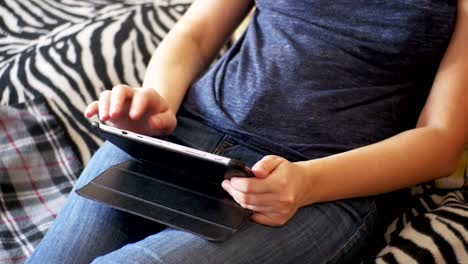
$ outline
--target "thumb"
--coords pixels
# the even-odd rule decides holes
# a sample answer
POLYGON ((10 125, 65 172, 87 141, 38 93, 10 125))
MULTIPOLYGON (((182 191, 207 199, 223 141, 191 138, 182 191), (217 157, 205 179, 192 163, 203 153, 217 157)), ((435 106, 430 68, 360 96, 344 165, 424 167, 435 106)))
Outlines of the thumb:
POLYGON ((256 177, 260 178, 264 178, 266 177, 274 171, 284 160, 284 159, 278 156, 273 155, 269 155, 264 157, 259 161, 252 167, 252 170, 256 177))
POLYGON ((272 219, 266 215, 265 215, 261 213, 254 213, 251 217, 251 219, 255 222, 259 224, 270 226, 281 226, 272 219))

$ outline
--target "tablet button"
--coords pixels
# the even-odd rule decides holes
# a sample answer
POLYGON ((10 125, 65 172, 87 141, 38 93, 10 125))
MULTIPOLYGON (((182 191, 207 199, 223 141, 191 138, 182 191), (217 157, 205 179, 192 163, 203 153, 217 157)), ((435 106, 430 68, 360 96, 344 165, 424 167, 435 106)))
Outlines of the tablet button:
POLYGON ((206 153, 199 151, 188 149, 184 150, 189 153, 194 154, 200 156, 206 156, 206 153))

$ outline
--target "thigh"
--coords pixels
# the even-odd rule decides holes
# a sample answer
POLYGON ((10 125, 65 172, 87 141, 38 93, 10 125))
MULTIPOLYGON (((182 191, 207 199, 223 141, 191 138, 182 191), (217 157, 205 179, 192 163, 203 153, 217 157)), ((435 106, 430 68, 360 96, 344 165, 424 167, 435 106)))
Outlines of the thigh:
MULTIPOLYGON (((371 235, 376 215, 376 206, 373 198, 364 198, 311 205, 300 209, 297 213, 285 226, 278 228, 265 226, 250 222, 246 223, 234 236, 227 241, 222 243, 210 242, 189 233, 169 228, 150 236, 143 240, 128 245, 107 255, 96 259, 93 263, 231 263, 355 263, 371 235)), ((253 151, 242 146, 230 143, 226 149, 225 156, 235 157, 245 160, 250 164, 261 158, 264 154, 253 151)), ((221 142, 220 146, 227 145, 221 142)))
POLYGON ((140 240, 148 235, 148 232, 154 233, 166 227, 156 223, 109 207, 77 195, 74 191, 88 183, 111 166, 133 158, 110 143, 106 142, 96 153, 83 171, 54 223, 31 257, 28 263, 89 263, 96 257, 117 249, 128 243, 140 240))
POLYGON ((228 241, 221 243, 209 242, 189 233, 169 228, 138 242, 126 246, 105 256, 96 259, 93 263, 97 264, 110 263, 197 263, 261 263, 265 264, 286 263, 359 263, 364 247, 369 243, 375 212, 375 208, 372 201, 346 201, 337 203, 329 203, 302 208, 290 222, 283 227, 275 228, 259 225, 251 222, 247 224, 228 241), (353 206, 364 207, 367 212, 363 216, 359 213, 363 208, 357 209, 353 206))

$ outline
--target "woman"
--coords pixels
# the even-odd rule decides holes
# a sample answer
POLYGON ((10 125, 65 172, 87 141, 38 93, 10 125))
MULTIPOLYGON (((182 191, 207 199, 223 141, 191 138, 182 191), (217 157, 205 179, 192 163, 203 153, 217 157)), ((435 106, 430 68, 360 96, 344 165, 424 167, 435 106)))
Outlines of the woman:
MULTIPOLYGON (((223 188, 242 206, 254 211, 251 221, 225 243, 213 243, 188 233, 168 228, 79 197, 72 193, 53 226, 30 259, 31 263, 176 263, 357 263, 369 245, 377 222, 376 195, 445 176, 452 171, 467 139, 468 83, 468 1, 410 0, 385 1, 259 0, 197 0, 159 46, 148 67, 142 89, 121 85, 102 93, 99 99, 87 106, 86 118, 98 114, 102 121, 110 121, 117 127, 149 135, 163 136, 171 134, 174 139, 193 147, 245 160, 252 168, 256 178, 233 178, 222 183, 223 188), (257 9, 245 34, 220 61, 204 73, 220 48, 255 2, 257 9)), ((84 185, 110 166, 132 158, 107 142, 95 155, 80 177, 77 187, 84 185)))

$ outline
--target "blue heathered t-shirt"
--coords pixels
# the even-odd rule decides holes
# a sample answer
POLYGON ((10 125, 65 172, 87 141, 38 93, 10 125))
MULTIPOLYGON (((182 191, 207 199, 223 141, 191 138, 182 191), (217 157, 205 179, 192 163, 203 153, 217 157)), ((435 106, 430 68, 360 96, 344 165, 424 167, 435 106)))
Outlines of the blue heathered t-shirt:
POLYGON ((380 1, 348 0, 257 0, 257 9, 245 34, 212 68, 193 84, 186 97, 184 109, 222 131, 245 138, 264 146, 278 146, 290 153, 290 157, 315 158, 333 154, 373 143, 414 127, 432 84, 437 68, 449 42, 455 21, 456 1, 442 0, 402 0, 380 1))

